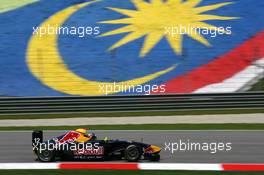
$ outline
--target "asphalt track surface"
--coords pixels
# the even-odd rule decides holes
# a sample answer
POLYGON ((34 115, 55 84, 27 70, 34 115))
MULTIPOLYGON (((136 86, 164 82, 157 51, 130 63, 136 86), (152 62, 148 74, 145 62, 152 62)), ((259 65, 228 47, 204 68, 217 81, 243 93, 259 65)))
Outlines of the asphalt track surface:
MULTIPOLYGON (((161 153, 161 162, 178 163, 264 163, 264 131, 95 131, 99 139, 106 136, 111 139, 122 139, 138 141, 143 141, 154 145, 161 146, 163 149, 161 153), (185 144, 188 140, 193 143, 216 143, 214 142, 232 143, 232 147, 231 151, 220 151, 214 154, 213 154, 208 151, 176 151, 172 154, 167 147, 165 151, 165 143, 178 143, 181 139, 185 144)), ((13 132, 0 132, 0 163, 19 162, 35 162, 35 157, 33 156, 31 144, 31 132, 25 131, 17 131, 13 132)), ((48 139, 64 133, 63 131, 45 131, 44 134, 45 139, 48 139)))

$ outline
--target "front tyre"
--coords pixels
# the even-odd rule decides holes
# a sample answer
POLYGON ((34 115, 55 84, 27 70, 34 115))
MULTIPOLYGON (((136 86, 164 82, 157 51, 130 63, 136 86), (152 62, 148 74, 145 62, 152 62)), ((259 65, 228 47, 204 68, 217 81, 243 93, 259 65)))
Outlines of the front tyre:
POLYGON ((142 154, 142 152, 138 146, 134 145, 130 145, 125 149, 124 153, 125 159, 129 162, 136 162, 141 158, 142 154))

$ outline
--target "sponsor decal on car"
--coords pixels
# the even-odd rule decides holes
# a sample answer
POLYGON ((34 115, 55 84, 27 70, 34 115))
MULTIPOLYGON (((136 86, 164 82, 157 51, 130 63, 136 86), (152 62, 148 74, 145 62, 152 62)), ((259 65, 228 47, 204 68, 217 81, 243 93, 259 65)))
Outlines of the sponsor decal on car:
POLYGON ((82 155, 103 155, 104 153, 104 147, 102 146, 97 147, 99 148, 84 149, 78 149, 73 151, 73 154, 77 156, 82 155))

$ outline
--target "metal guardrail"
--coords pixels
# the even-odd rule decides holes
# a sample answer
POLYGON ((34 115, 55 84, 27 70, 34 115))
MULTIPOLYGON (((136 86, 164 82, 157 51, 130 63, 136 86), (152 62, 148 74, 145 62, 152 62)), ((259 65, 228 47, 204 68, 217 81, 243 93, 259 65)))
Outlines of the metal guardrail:
POLYGON ((169 111, 188 110, 211 109, 225 109, 244 108, 251 109, 264 108, 264 93, 223 93, 219 94, 188 94, 166 95, 131 96, 111 96, 89 97, 0 97, 0 115, 32 114, 45 114, 68 113, 78 113, 89 112, 93 113, 104 112, 131 112, 154 111, 169 111))

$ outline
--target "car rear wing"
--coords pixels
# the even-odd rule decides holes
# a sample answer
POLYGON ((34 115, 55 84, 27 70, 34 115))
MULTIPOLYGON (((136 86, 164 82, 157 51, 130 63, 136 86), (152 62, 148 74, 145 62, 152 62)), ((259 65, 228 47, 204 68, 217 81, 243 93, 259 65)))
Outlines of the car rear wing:
POLYGON ((32 143, 33 149, 34 149, 38 148, 43 141, 43 131, 39 130, 37 131, 33 131, 32 134, 32 143))

